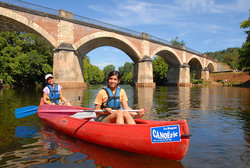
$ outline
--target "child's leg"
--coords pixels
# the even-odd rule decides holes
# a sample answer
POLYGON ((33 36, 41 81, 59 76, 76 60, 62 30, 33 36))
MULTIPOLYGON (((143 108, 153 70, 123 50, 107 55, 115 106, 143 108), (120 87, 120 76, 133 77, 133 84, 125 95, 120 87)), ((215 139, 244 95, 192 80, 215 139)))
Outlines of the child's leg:
POLYGON ((123 115, 124 119, 125 120, 127 124, 136 124, 134 120, 128 111, 123 111, 123 115))
POLYGON ((123 116, 122 111, 118 110, 118 111, 111 112, 113 113, 111 114, 105 118, 104 122, 109 123, 111 123, 124 124, 124 120, 123 116))

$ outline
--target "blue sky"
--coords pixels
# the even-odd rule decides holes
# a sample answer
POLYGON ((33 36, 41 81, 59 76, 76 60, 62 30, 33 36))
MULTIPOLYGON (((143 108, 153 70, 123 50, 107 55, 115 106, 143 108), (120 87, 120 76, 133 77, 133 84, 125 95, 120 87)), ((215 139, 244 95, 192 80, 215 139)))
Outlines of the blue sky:
MULTIPOLYGON (((144 32, 157 37, 170 41, 177 36, 185 42, 186 46, 200 52, 210 52, 222 50, 232 47, 240 47, 246 38, 246 35, 240 27, 240 22, 248 19, 250 6, 250 0, 73 0, 69 1, 55 0, 24 0, 24 1, 58 10, 63 9, 71 12, 74 14, 109 23, 118 26, 140 32, 144 32)), ((102 47, 91 51, 87 54, 90 58, 92 64, 99 66, 101 69, 105 66, 111 64, 115 65, 117 68, 127 62, 132 62, 132 60, 124 53, 118 49, 111 47, 102 47)))

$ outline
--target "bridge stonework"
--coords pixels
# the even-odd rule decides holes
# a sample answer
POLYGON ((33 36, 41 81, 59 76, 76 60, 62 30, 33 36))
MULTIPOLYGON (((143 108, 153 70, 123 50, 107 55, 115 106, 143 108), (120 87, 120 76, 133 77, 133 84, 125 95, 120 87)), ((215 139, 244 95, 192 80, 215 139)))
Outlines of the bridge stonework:
MULTIPOLYGON (((140 37, 136 37, 125 33, 81 22, 73 19, 72 17, 72 13, 62 10, 59 11, 59 16, 46 14, 39 12, 35 13, 31 11, 20 10, 11 6, 4 6, 0 4, 0 23, 1 21, 0 31, 16 30, 35 33, 42 36, 54 47, 53 68, 53 72, 56 82, 59 83, 65 87, 85 87, 83 68, 83 56, 87 55, 87 53, 99 47, 106 46, 112 46, 121 50, 129 56, 134 63, 134 85, 140 87, 155 87, 155 84, 153 80, 153 75, 152 58, 156 55, 163 57, 167 62, 169 67, 168 78, 168 83, 184 86, 190 85, 190 73, 195 72, 196 78, 209 79, 209 72, 218 71, 219 69, 219 65, 216 61, 209 59, 205 56, 188 51, 184 48, 175 47, 151 40, 148 34, 142 33, 140 37)), ((103 56, 104 58, 109 56, 103 56)))

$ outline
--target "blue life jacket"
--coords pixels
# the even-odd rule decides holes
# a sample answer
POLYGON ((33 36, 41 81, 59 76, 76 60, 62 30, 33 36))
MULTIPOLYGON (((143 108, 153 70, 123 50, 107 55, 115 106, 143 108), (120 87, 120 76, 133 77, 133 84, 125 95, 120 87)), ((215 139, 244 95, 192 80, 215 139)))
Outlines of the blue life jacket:
POLYGON ((117 87, 116 91, 115 96, 113 94, 110 88, 108 87, 104 87, 103 89, 107 92, 108 96, 108 100, 104 103, 102 104, 102 108, 109 108, 116 109, 120 109, 121 105, 120 96, 120 89, 122 88, 118 87, 117 87))
POLYGON ((49 95, 49 99, 51 102, 52 103, 58 104, 60 99, 60 92, 58 90, 58 84, 55 84, 55 86, 53 89, 52 85, 48 84, 47 87, 48 87, 50 91, 48 97, 49 95))

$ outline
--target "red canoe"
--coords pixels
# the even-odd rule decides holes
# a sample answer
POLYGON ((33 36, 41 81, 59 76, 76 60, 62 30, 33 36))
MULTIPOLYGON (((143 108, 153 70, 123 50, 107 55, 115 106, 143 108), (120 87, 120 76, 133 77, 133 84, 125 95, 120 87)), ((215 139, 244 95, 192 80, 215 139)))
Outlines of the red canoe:
MULTIPOLYGON (((174 121, 153 121, 141 119, 135 119, 137 125, 133 125, 123 124, 125 125, 106 123, 98 122, 87 119, 80 119, 71 117, 73 111, 74 112, 83 111, 78 108, 80 107, 68 106, 61 106, 45 105, 41 104, 38 109, 38 113, 39 117, 43 119, 48 125, 57 130, 64 133, 77 138, 104 146, 137 153, 159 157, 171 160, 181 160, 185 155, 188 149, 189 143, 189 130, 188 125, 186 120, 174 121)), ((81 108, 84 109, 90 109, 88 108, 81 108)))

